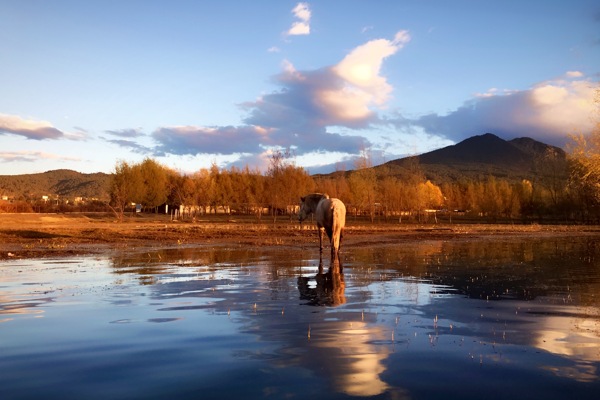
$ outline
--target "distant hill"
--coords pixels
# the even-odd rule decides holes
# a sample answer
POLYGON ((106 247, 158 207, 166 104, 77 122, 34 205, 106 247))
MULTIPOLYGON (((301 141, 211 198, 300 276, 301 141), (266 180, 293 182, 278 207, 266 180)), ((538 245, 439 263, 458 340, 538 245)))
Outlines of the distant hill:
MULTIPOLYGON (((452 182, 467 178, 475 180, 493 176, 515 182, 525 179, 533 179, 534 168, 548 151, 554 151, 559 158, 566 159, 566 154, 562 149, 528 138, 520 138, 506 141, 490 133, 469 138, 457 144, 416 156, 399 159, 374 167, 377 171, 396 176, 401 179, 409 179, 417 171, 423 174, 426 178, 439 185, 445 182, 452 182)), ((12 175, 0 175, 0 196, 8 196, 12 198, 39 198, 44 195, 51 196, 57 195, 64 198, 84 197, 105 200, 109 198, 108 187, 112 175, 103 173, 85 174, 70 170, 62 169, 36 174, 12 175)), ((317 176, 334 176, 345 172, 337 172, 330 174, 317 176)), ((345 173, 352 174, 352 170, 345 173)))
POLYGON ((57 195, 61 197, 70 198, 82 197, 87 198, 95 198, 106 201, 109 197, 108 192, 108 187, 111 176, 110 174, 101 173, 85 174, 70 170, 62 169, 35 174, 11 175, 0 175, 0 196, 7 196, 18 199, 23 197, 30 198, 40 198, 45 195, 53 197, 57 195))
POLYGON ((490 133, 472 137, 453 145, 416 156, 393 160, 375 168, 386 168, 396 175, 404 175, 411 168, 418 167, 428 179, 437 184, 466 178, 475 179, 481 179, 491 175, 511 181, 519 181, 523 179, 532 179, 536 163, 539 164, 548 151, 554 152, 558 158, 564 160, 566 156, 565 151, 557 147, 548 145, 530 138, 520 138, 506 141, 490 133))

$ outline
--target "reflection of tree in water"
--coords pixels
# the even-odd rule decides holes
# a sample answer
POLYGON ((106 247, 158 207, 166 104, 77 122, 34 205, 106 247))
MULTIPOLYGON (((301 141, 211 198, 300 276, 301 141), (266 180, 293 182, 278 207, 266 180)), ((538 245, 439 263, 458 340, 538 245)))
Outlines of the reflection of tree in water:
POLYGON ((453 243, 445 243, 438 260, 432 260, 429 270, 429 279, 434 283, 452 286, 471 298, 490 300, 511 299, 530 300, 543 296, 562 294, 573 302, 576 296, 579 303, 586 304, 599 301, 595 295, 600 289, 600 283, 594 278, 600 265, 600 249, 594 240, 587 238, 580 240, 548 239, 453 243))
POLYGON ((175 248, 163 248, 159 249, 122 251, 114 255, 111 259, 114 274, 135 274, 139 276, 139 280, 142 285, 151 285, 156 283, 155 277, 169 272, 173 266, 190 267, 209 267, 216 270, 224 266, 239 264, 240 260, 244 260, 248 263, 259 259, 263 254, 254 248, 243 247, 237 248, 179 247, 175 248))
MULTIPOLYGON (((240 327, 241 332, 257 335, 262 343, 276 343, 269 356, 273 365, 288 368, 298 366, 314 371, 327 380, 337 391, 351 395, 370 396, 392 391, 384 377, 391 351, 385 344, 390 340, 390 332, 381 324, 364 322, 356 305, 379 297, 366 290, 357 295, 356 287, 367 288, 374 282, 403 281, 410 284, 397 286, 383 285, 391 307, 403 303, 397 310, 415 310, 432 320, 444 304, 445 319, 455 322, 455 333, 488 339, 489 343, 499 339, 495 334, 499 322, 510 344, 532 345, 555 354, 563 354, 575 360, 575 370, 568 372, 579 380, 588 380, 597 375, 597 368, 592 364, 597 362, 597 331, 589 333, 589 322, 598 322, 587 313, 566 316, 564 309, 548 307, 548 303, 530 302, 526 311, 515 313, 514 305, 522 302, 500 302, 486 306, 494 309, 494 318, 479 318, 481 304, 452 295, 453 302, 445 301, 443 296, 434 303, 428 295, 425 302, 413 301, 406 290, 422 288, 424 282, 447 286, 452 293, 459 292, 471 298, 484 299, 529 299, 558 293, 598 303, 598 272, 600 253, 598 245, 591 239, 574 240, 495 238, 491 240, 441 242, 437 241, 366 248, 348 251, 344 260, 345 274, 342 265, 320 263, 317 273, 309 277, 298 277, 307 265, 314 265, 315 260, 307 260, 305 253, 293 254, 286 248, 280 252, 240 249, 164 251, 150 263, 142 258, 137 265, 130 256, 124 256, 113 264, 116 273, 131 273, 138 275, 164 274, 153 288, 155 299, 168 299, 174 302, 157 310, 175 312, 177 317, 196 310, 205 310, 227 316, 240 327), (305 304, 330 306, 347 305, 335 308, 307 308, 305 304)), ((249 349, 245 356, 265 357, 264 348, 254 352, 249 349)), ((399 328, 395 338, 408 334, 399 328)))
MULTIPOLYGON (((493 344, 498 338, 495 334, 488 336, 486 332, 495 332, 502 324, 502 342, 533 347, 569 360, 542 361, 542 368, 559 376, 583 382, 596 382, 598 377, 600 354, 598 347, 600 336, 599 322, 600 296, 600 244, 595 237, 551 237, 547 238, 507 237, 488 240, 439 242, 399 245, 397 249, 386 247, 365 249, 357 254, 358 265, 375 264, 386 270, 387 277, 403 279, 411 278, 420 283, 426 282, 436 285, 436 294, 449 293, 460 293, 471 299, 494 300, 509 300, 486 305, 481 317, 474 319, 471 307, 482 307, 470 302, 459 303, 461 307, 451 308, 452 302, 445 302, 445 314, 464 331, 475 337, 486 338, 493 344)), ((432 316, 440 312, 434 304, 421 307, 432 316)), ((365 273, 361 278, 366 282, 371 277, 365 273)))
MULTIPOLYGON (((355 396, 370 396, 380 394, 390 389, 381 378, 389 351, 374 343, 384 342, 386 338, 382 328, 361 320, 360 314, 346 312, 339 315, 333 320, 325 320, 323 315, 306 309, 306 303, 299 304, 292 291, 299 290, 301 298, 315 305, 339 306, 346 303, 343 267, 339 261, 320 262, 317 273, 311 277, 297 278, 303 268, 297 257, 286 250, 267 259, 259 252, 246 254, 220 249, 215 252, 205 251, 162 251, 160 260, 149 263, 143 253, 137 258, 129 255, 113 260, 113 271, 118 274, 133 274, 139 284, 152 283, 153 298, 162 300, 157 311, 175 313, 176 317, 185 318, 185 313, 203 310, 229 315, 230 319, 240 326, 240 332, 258 335, 264 343, 278 343, 279 347, 269 356, 273 365, 287 368, 299 366, 322 373, 336 391, 355 396), (143 282, 143 276, 156 276, 154 282, 143 282), (309 325, 313 335, 307 339, 306 330, 309 325), (297 282, 297 288, 289 285, 292 280, 297 282), (246 269, 250 259, 254 265, 246 269)), ((153 260, 159 260, 158 253, 153 253, 153 260)), ((262 349, 255 356, 263 357, 262 349)), ((249 350, 245 357, 254 356, 249 350)))
MULTIPOLYGON (((445 286, 453 293, 459 292, 471 298, 487 300, 515 299, 530 300, 551 294, 563 294, 572 301, 576 300, 583 305, 598 305, 600 300, 596 294, 600 291, 597 275, 600 267, 600 246, 594 237, 575 237, 570 240, 562 238, 507 238, 471 241, 430 241, 404 244, 400 243, 397 247, 372 247, 354 251, 354 265, 380 265, 386 269, 389 279, 413 277, 419 280, 445 286)), ((362 277, 366 285, 372 278, 365 273, 362 277)))
POLYGON ((310 282, 311 278, 302 276, 298 277, 298 287, 301 300, 308 300, 308 304, 320 306, 322 305, 331 306, 337 306, 346 303, 345 290, 345 283, 343 273, 343 268, 339 259, 332 260, 328 271, 324 274, 323 263, 322 259, 320 259, 318 271, 314 278, 316 282, 316 287, 311 287, 310 282))

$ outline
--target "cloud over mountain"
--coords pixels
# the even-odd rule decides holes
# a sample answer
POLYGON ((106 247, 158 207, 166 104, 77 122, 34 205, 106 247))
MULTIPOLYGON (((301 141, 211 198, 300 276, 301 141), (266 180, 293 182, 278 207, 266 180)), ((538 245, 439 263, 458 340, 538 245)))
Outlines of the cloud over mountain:
POLYGON ((336 65, 314 70, 299 71, 287 59, 282 63, 282 72, 271 78, 279 89, 239 105, 248 113, 243 120, 245 125, 212 127, 194 126, 162 127, 153 132, 152 137, 158 144, 156 153, 189 154, 261 154, 270 148, 291 147, 298 155, 326 151, 354 154, 371 143, 363 136, 342 134, 334 127, 365 128, 378 119, 376 112, 388 101, 392 88, 381 73, 381 67, 384 60, 398 51, 411 39, 407 31, 399 31, 392 40, 378 39, 370 41, 354 49, 336 65))
POLYGON ((589 133, 593 127, 594 93, 598 84, 584 78, 582 72, 570 71, 560 78, 541 82, 526 90, 500 92, 496 89, 480 95, 466 102, 459 108, 445 115, 433 113, 412 119, 401 118, 396 121, 397 126, 402 129, 413 127, 419 127, 429 134, 459 141, 473 135, 489 132, 508 139, 523 136, 528 136, 551 144, 562 145, 566 142, 568 135, 574 133, 589 133))
POLYGON ((62 156, 50 153, 38 151, 27 151, 5 152, 0 152, 0 162, 13 162, 17 161, 26 162, 36 162, 42 160, 72 161, 81 161, 81 158, 75 157, 62 156))
POLYGON ((61 131, 52 126, 49 122, 26 119, 14 115, 0 114, 0 135, 5 134, 12 134, 22 136, 28 139, 36 140, 57 139, 64 137, 66 135, 61 131))

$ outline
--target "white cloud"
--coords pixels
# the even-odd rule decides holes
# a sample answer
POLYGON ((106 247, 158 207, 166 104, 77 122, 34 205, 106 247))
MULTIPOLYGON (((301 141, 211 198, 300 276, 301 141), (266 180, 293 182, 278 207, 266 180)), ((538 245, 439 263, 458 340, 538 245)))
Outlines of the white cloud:
POLYGON ((529 115, 522 115, 514 122, 521 122, 526 126, 530 126, 547 131, 549 135, 562 136, 577 132, 587 133, 591 131, 593 126, 592 116, 595 108, 593 99, 596 87, 592 82, 585 80, 577 80, 573 81, 552 81, 539 84, 528 92, 528 100, 529 115))
POLYGON ((475 93, 475 97, 485 98, 488 97, 507 95, 518 92, 517 90, 507 89, 489 88, 486 92, 482 93, 475 93))
POLYGON ((117 130, 106 130, 105 133, 115 136, 125 138, 134 138, 138 137, 145 136, 145 135, 141 129, 121 129, 117 130))
POLYGON ((246 126, 236 127, 232 126, 216 127, 183 126, 163 127, 156 130, 151 136, 160 144, 156 150, 158 153, 185 154, 196 154, 200 153, 211 154, 222 154, 226 155, 238 153, 255 152, 260 151, 260 144, 270 142, 269 130, 258 126, 246 126))
POLYGON ((14 152, 0 152, 0 162, 34 162, 42 160, 72 161, 81 161, 81 158, 60 156, 55 154, 37 151, 18 151, 14 152))
MULTIPOLYGON (((397 125, 403 128, 417 127, 422 129, 428 134, 459 141, 476 134, 482 134, 488 132, 496 134, 507 139, 527 136, 551 144, 562 146, 567 142, 568 135, 574 133, 590 133, 594 124, 592 117, 595 110, 594 95, 599 83, 586 79, 581 79, 560 79, 544 81, 526 90, 514 91, 489 90, 485 95, 479 95, 456 110, 445 115, 431 114, 412 119, 400 119, 396 121, 397 125)), ((566 73, 566 77, 578 78, 580 74, 566 73)))
POLYGON ((567 71, 566 73, 566 77, 571 78, 580 78, 584 76, 584 75, 582 72, 578 71, 567 71))
POLYGON ((371 124, 379 121, 376 114, 377 108, 385 107, 393 89, 381 73, 381 67, 384 60, 401 49, 411 39, 406 31, 399 31, 392 40, 381 39, 370 41, 354 49, 339 64, 315 70, 299 71, 288 59, 282 62, 281 73, 273 77, 273 82, 280 88, 241 105, 248 113, 241 126, 228 126, 212 127, 190 126, 161 127, 151 135, 157 144, 155 155, 167 154, 190 155, 201 154, 240 155, 240 162, 251 162, 255 165, 263 165, 268 156, 265 149, 291 146, 300 157, 306 154, 344 154, 350 156, 371 145, 367 137, 353 134, 353 128, 366 128, 371 124), (344 127, 351 128, 341 133, 344 127))
POLYGON ((304 22, 309 22, 311 17, 311 12, 309 8, 308 3, 302 2, 297 4, 295 8, 292 11, 297 18, 304 22))
POLYGON ((49 122, 43 121, 28 120, 15 115, 0 114, 0 135, 5 134, 11 134, 23 136, 29 139, 37 140, 52 139, 58 139, 66 136, 63 132, 53 127, 49 122))
POLYGON ((372 40, 352 50, 342 61, 332 68, 333 73, 340 78, 341 84, 337 87, 327 87, 317 92, 319 104, 328 110, 333 119, 345 121, 358 121, 370 118, 373 114, 371 106, 381 107, 388 101, 393 89, 384 76, 380 75, 381 66, 385 58, 394 54, 410 41, 410 34, 406 31, 400 31, 395 36, 393 40, 381 39, 372 40))
POLYGON ((291 28, 287 31, 287 35, 293 36, 294 35, 310 35, 310 26, 311 12, 308 3, 301 2, 296 5, 292 12, 297 20, 292 24, 291 28))

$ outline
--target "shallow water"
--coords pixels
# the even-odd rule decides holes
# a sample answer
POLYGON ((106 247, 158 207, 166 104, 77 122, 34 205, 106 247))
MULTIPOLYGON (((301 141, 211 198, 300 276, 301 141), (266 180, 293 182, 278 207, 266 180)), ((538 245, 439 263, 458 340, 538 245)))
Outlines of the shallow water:
POLYGON ((399 399, 456 398, 471 399, 527 398, 531 399, 596 398, 600 392, 600 245, 595 238, 501 239, 471 241, 431 241, 388 248, 344 249, 340 265, 326 260, 320 265, 316 248, 296 249, 184 248, 138 253, 123 253, 115 257, 88 257, 0 262, 0 398, 5 399, 37 399, 264 398, 346 398, 369 397, 399 399))

